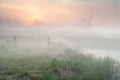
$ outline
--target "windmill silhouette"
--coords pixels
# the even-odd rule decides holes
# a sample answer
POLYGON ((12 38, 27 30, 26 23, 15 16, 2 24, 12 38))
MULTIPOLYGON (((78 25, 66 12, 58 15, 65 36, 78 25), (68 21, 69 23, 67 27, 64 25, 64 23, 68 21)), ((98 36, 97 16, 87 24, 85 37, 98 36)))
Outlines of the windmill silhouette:
POLYGON ((94 16, 92 15, 91 15, 87 18, 89 19, 82 18, 83 23, 84 21, 84 26, 87 27, 92 27, 93 26, 92 21, 94 16))

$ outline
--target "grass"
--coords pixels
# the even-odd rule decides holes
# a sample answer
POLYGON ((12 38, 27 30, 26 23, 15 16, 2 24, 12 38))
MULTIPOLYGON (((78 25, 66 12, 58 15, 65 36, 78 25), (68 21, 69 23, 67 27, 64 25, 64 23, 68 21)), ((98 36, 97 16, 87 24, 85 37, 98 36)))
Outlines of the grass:
POLYGON ((50 52, 48 51, 42 54, 42 53, 36 56, 22 56, 20 59, 19 56, 13 54, 9 54, 9 56, 6 55, 1 53, 0 62, 0 80, 120 80, 120 63, 111 58, 107 57, 101 58, 103 57, 96 58, 95 56, 88 54, 89 55, 85 55, 77 51, 70 49, 65 49, 63 54, 59 54, 55 55, 49 54, 50 52), (11 55, 13 57, 8 57, 11 55))

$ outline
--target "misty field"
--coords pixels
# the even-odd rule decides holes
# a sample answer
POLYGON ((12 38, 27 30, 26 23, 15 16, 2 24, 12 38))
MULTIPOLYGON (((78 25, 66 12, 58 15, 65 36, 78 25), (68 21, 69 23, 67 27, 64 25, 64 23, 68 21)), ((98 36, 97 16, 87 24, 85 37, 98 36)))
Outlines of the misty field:
POLYGON ((50 41, 49 43, 49 38, 42 40, 37 39, 37 40, 26 40, 18 39, 17 41, 15 37, 9 40, 2 40, 1 38, 0 49, 0 80, 120 80, 120 65, 119 61, 117 61, 109 57, 97 57, 89 53, 88 54, 84 54, 84 52, 82 52, 76 49, 68 48, 64 45, 56 42, 54 41, 50 41))
POLYGON ((120 80, 120 0, 0 0, 0 80, 120 80))

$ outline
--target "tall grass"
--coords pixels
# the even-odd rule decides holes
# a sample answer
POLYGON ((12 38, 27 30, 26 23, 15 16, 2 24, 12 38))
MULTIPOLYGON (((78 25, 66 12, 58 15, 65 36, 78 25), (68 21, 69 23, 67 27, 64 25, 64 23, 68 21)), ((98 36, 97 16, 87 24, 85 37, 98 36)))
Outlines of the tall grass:
POLYGON ((18 59, 9 58, 4 57, 0 58, 0 80, 120 80, 120 63, 109 57, 102 57, 96 58, 95 56, 88 54, 89 55, 85 55, 75 50, 69 49, 65 49, 63 54, 60 54, 55 57, 52 57, 55 55, 49 54, 49 51, 45 53, 35 57, 29 56, 30 57, 25 57, 18 59))

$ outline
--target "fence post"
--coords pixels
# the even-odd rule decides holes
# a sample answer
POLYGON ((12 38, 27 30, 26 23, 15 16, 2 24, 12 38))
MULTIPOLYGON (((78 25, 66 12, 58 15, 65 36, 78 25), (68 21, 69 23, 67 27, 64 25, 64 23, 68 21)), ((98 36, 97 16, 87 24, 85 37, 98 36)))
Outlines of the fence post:
POLYGON ((50 46, 50 37, 48 35, 47 42, 47 47, 49 50, 50 46))
POLYGON ((16 46, 17 41, 17 37, 15 35, 14 37, 15 44, 16 46))

